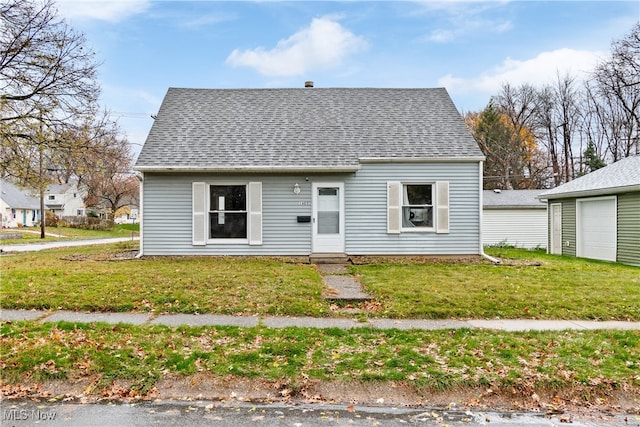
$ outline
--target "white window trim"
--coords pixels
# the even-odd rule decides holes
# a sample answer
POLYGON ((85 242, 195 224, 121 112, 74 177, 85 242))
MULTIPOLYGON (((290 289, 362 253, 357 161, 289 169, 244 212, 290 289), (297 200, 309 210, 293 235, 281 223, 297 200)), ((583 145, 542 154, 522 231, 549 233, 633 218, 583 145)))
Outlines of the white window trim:
POLYGON ((207 182, 206 185, 205 217, 206 237, 206 243, 214 245, 249 245, 250 221, 250 214, 248 208, 249 200, 249 182, 230 181, 232 182, 207 182), (213 211, 210 210, 211 204, 210 195, 211 193, 210 186, 245 186, 245 211, 234 211, 234 213, 244 212, 246 216, 246 231, 247 237, 243 238, 210 238, 210 218, 213 211))
POLYGON ((436 212, 437 208, 435 203, 436 199, 436 189, 435 191, 436 183, 434 182, 401 182, 401 188, 400 221, 401 227, 400 229, 401 233, 431 233, 435 232, 436 216, 436 212), (427 185, 431 185, 431 196, 432 202, 431 206, 432 222, 432 227, 417 226, 413 227, 406 227, 402 226, 403 222, 403 214, 405 205, 404 202, 404 194, 406 185, 424 186, 427 185))
POLYGON ((262 213, 262 182, 240 182, 236 181, 232 182, 201 182, 192 182, 192 246, 223 245, 243 245, 258 246, 263 244, 262 213), (210 185, 241 185, 245 186, 247 199, 246 211, 247 219, 247 234, 246 238, 231 239, 215 239, 209 238, 210 229, 209 225, 210 201, 210 185))
POLYGON ((426 234, 448 234, 450 225, 449 205, 450 207, 449 186, 449 181, 389 181, 387 184, 387 234, 402 234, 406 233, 411 234, 419 233, 426 234), (432 202, 433 227, 402 227, 402 219, 404 187, 406 185, 432 185, 432 202))

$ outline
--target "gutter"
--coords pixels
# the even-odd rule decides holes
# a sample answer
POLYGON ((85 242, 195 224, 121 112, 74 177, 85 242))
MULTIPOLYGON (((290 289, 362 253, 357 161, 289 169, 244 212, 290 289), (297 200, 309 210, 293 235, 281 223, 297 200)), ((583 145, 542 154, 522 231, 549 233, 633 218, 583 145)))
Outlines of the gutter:
POLYGON ((483 162, 486 158, 483 156, 468 156, 466 157, 463 156, 459 157, 362 157, 358 159, 360 163, 450 163, 463 162, 468 163, 483 162))
POLYGON ((544 203, 545 201, 569 198, 582 198, 606 195, 617 194, 640 191, 640 185, 635 184, 631 185, 616 187, 611 187, 586 190, 579 190, 563 192, 547 193, 543 193, 535 197, 544 203))
POLYGON ((479 192, 479 239, 479 254, 484 258, 490 261, 495 264, 501 264, 500 260, 495 258, 488 255, 484 252, 484 247, 482 241, 482 234, 483 212, 483 175, 483 163, 481 160, 479 163, 479 181, 480 185, 479 192))
POLYGON ((143 224, 144 220, 143 212, 144 212, 143 206, 144 202, 143 196, 144 176, 144 172, 140 172, 140 173, 136 175, 139 180, 140 185, 139 186, 139 204, 138 202, 139 208, 138 217, 140 218, 139 225, 140 229, 139 234, 140 238, 139 243, 139 253, 134 257, 138 259, 143 256, 144 242, 143 236, 144 228, 143 224))
POLYGON ((346 165, 344 166, 248 166, 226 167, 190 166, 137 166, 133 169, 142 173, 146 172, 161 173, 272 173, 276 174, 287 173, 352 173, 356 172, 361 168, 357 165, 352 166, 346 165))
POLYGON ((502 261, 489 255, 485 253, 483 249, 481 249, 480 254, 482 257, 494 263, 495 264, 501 264, 502 262, 502 261))

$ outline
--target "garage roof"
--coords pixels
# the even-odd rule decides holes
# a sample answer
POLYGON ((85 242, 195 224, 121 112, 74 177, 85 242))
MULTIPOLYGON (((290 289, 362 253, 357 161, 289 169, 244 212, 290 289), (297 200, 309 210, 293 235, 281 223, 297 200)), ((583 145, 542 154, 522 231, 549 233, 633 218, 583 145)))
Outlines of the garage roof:
POLYGON ((541 199, 551 199, 566 198, 580 196, 586 196, 615 194, 636 191, 640 191, 640 156, 633 156, 621 160, 605 167, 597 170, 550 190, 544 192, 538 196, 541 199))

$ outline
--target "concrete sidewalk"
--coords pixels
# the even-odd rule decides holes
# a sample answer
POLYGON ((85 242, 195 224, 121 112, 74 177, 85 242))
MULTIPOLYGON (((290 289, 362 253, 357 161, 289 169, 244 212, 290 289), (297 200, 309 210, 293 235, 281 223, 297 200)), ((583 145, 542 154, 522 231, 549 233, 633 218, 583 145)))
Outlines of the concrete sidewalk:
POLYGON ((600 330, 604 329, 623 330, 640 330, 640 322, 610 321, 501 319, 453 320, 392 319, 374 318, 362 322, 348 318, 277 317, 273 316, 237 316, 202 314, 168 314, 156 315, 148 313, 111 313, 27 310, 0 310, 0 321, 15 321, 30 320, 42 322, 57 322, 61 321, 86 323, 99 322, 115 324, 182 326, 224 326, 253 327, 261 325, 272 328, 299 327, 316 328, 335 328, 344 329, 359 328, 416 330, 473 329, 510 331, 581 330, 600 330))

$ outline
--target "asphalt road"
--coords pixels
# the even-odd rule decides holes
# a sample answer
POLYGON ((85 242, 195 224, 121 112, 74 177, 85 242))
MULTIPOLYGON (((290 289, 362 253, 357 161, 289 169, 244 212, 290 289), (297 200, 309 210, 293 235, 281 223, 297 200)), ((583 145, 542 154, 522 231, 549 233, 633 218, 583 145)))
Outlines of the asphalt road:
POLYGON ((1 404, 2 414, 0 424, 4 427, 24 427, 31 426, 54 427, 62 426, 69 427, 188 426, 227 426, 231 427, 278 426, 304 427, 309 426, 387 426, 391 427, 412 425, 429 426, 520 426, 533 427, 570 426, 574 427, 611 426, 640 426, 640 417, 617 415, 580 420, 564 415, 547 416, 534 413, 508 413, 407 408, 347 406, 310 404, 303 405, 257 404, 238 402, 182 401, 150 402, 131 404, 119 403, 87 404, 23 400, 13 401, 4 399, 1 404))

